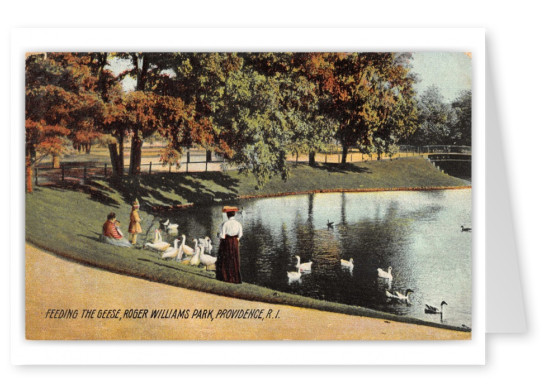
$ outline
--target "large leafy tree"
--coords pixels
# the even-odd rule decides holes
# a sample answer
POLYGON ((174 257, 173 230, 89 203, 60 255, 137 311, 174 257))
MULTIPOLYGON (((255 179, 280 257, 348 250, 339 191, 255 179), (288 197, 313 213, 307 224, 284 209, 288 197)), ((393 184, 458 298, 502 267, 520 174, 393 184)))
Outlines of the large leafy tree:
POLYGON ((386 53, 319 53, 312 58, 311 71, 318 76, 321 87, 321 99, 325 113, 332 116, 338 126, 335 136, 342 146, 342 164, 346 163, 348 151, 350 147, 372 148, 375 137, 385 141, 386 145, 403 135, 415 131, 416 107, 413 99, 414 93, 412 87, 415 80, 409 66, 410 55, 406 54, 386 53))
POLYGON ((64 151, 69 140, 84 140, 88 142, 99 136, 97 129, 103 108, 101 100, 96 91, 97 79, 92 73, 89 66, 90 58, 85 54, 57 53, 33 55, 26 58, 26 99, 25 106, 27 191, 32 191, 30 177, 32 173, 32 165, 35 161, 38 152, 45 156, 52 156, 54 167, 59 167, 61 155, 64 151))
POLYGON ((408 142, 417 145, 427 145, 448 144, 450 141, 450 127, 453 113, 450 104, 446 103, 438 87, 434 86, 430 86, 419 96, 418 101, 419 114, 418 119, 419 124, 418 131, 409 138, 408 142))
POLYGON ((451 132, 450 137, 451 144, 466 145, 471 146, 472 120, 472 95, 471 91, 462 91, 456 99, 452 102, 451 107, 453 114, 452 122, 450 125, 451 132))

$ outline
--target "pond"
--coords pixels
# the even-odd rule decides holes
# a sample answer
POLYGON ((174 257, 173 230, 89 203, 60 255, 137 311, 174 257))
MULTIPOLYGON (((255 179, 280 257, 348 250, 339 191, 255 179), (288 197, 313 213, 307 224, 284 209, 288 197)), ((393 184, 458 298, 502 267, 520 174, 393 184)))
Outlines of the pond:
MULTIPOLYGON (((240 243, 242 276, 244 281, 278 290, 323 300, 358 306, 456 326, 471 325, 471 232, 462 232, 461 225, 471 227, 471 189, 460 190, 314 194, 247 200, 237 204, 244 211, 235 217, 243 223, 244 235, 240 243), (302 263, 313 261, 311 272, 304 273, 298 282, 289 282, 287 271, 296 271, 296 255, 300 256, 302 263), (403 293, 411 288, 410 305, 387 297, 386 291, 403 293), (442 301, 446 301, 443 316, 425 313, 425 303, 439 308, 442 301), (378 276, 377 268, 386 270, 391 265, 393 278, 391 282, 378 276), (354 259, 353 271, 341 265, 340 259, 354 259)), ((191 238, 210 236, 213 240, 215 256, 218 248, 217 231, 224 218, 220 206, 194 208, 170 214, 171 222, 179 224, 179 231, 187 236, 187 244, 191 245, 191 238)))

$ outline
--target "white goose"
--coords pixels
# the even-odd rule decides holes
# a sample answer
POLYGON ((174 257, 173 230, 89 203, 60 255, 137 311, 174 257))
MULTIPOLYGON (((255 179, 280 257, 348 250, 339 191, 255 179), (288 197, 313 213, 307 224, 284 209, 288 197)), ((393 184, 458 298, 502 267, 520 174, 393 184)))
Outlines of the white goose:
POLYGON ((182 250, 183 254, 189 256, 194 254, 194 249, 189 246, 185 245, 186 237, 185 235, 182 235, 182 242, 180 246, 180 247, 182 250))
POLYGON ((288 280, 289 278, 289 283, 297 281, 300 281, 301 276, 301 272, 299 268, 298 271, 294 272, 287 272, 288 280))
POLYGON ((440 305, 440 309, 439 309, 436 307, 426 304, 425 305, 425 313, 432 314, 443 314, 443 305, 447 305, 448 304, 444 301, 442 301, 440 305))
POLYGON ((394 279, 393 278, 392 273, 391 275, 392 268, 393 267, 389 266, 387 271, 386 272, 380 268, 377 269, 378 275, 379 277, 384 278, 390 280, 394 279))
POLYGON ((177 239, 175 239, 173 247, 169 247, 165 252, 163 252, 162 256, 163 260, 165 258, 176 258, 178 254, 178 249, 179 251, 178 244, 179 240, 177 239))
POLYGON ((197 244, 197 239, 192 240, 195 244, 195 251, 191 259, 190 260, 190 265, 197 266, 200 264, 200 251, 197 244))
POLYGON ((205 238, 201 238, 198 240, 200 246, 204 246, 206 252, 210 254, 213 248, 211 239, 207 236, 205 238))
POLYGON ((217 258, 210 255, 204 254, 204 246, 200 245, 199 247, 200 249, 200 253, 199 257, 200 261, 202 264, 207 266, 215 264, 215 263, 217 260, 217 258))
POLYGON ((163 241, 162 238, 160 231, 157 228, 155 231, 155 237, 153 241, 154 242, 149 242, 145 244, 146 247, 156 251, 163 252, 167 250, 170 246, 170 244, 166 242, 163 241))
POLYGON ((166 221, 162 223, 165 227, 165 230, 169 230, 172 231, 177 230, 177 229, 179 225, 177 224, 170 224, 170 222, 168 218, 166 221))
POLYGON ((353 270, 354 265, 353 262, 353 258, 349 258, 351 259, 348 261, 344 259, 342 259, 340 260, 341 266, 350 270, 353 270))
POLYGON ((393 292, 395 293, 390 293, 387 289, 385 292, 387 297, 393 299, 395 299, 399 301, 404 302, 409 305, 410 304, 409 295, 414 292, 414 291, 410 289, 406 289, 405 295, 397 291, 393 292))
POLYGON ((297 262, 296 266, 298 270, 302 272, 305 271, 311 271, 311 267, 313 262, 300 263, 300 258, 298 255, 296 256, 297 262))

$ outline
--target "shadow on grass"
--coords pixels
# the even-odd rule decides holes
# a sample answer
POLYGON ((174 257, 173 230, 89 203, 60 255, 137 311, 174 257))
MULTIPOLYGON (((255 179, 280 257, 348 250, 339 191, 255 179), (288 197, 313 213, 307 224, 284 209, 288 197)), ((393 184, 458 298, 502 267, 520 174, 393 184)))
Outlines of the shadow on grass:
POLYGON ((203 173, 159 173, 134 177, 114 178, 109 180, 110 186, 118 191, 126 203, 130 204, 136 199, 140 200, 141 209, 150 210, 152 206, 164 205, 175 206, 183 203, 208 204, 218 201, 233 199, 238 196, 238 190, 239 180, 220 172, 207 172, 203 173), (224 190, 214 190, 213 187, 219 187, 224 190), (212 186, 206 186, 209 182, 212 186))
POLYGON ((364 167, 358 166, 352 163, 347 163, 343 164, 337 163, 321 163, 323 164, 318 164, 312 168, 314 168, 326 171, 332 173, 366 173, 368 174, 372 172, 368 167, 364 167))

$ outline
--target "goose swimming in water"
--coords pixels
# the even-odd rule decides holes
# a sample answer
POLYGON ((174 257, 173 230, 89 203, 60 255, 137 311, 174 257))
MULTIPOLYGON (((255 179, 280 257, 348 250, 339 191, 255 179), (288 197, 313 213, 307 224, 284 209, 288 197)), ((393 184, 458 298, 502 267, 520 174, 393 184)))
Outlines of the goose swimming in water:
POLYGON ((377 269, 378 275, 379 277, 384 278, 390 280, 394 279, 393 278, 392 273, 391 275, 392 268, 390 265, 387 270, 389 271, 384 271, 383 269, 379 268, 377 269))
POLYGON ((298 271, 294 272, 287 272, 289 283, 297 281, 299 281, 301 277, 301 272, 299 268, 298 271))
POLYGON ((401 293, 398 291, 391 293, 387 290, 385 292, 387 297, 391 299, 394 299, 399 301, 404 302, 409 305, 411 304, 410 301, 409 297, 411 293, 414 293, 414 291, 410 289, 406 289, 405 295, 401 293))
POLYGON ((300 263, 300 258, 297 254, 296 256, 297 262, 296 266, 298 270, 302 272, 305 271, 311 271, 311 267, 313 262, 300 263))
POLYGON ((165 230, 170 231, 172 231, 177 230, 177 229, 179 225, 177 224, 170 224, 170 222, 168 218, 166 221, 161 224, 165 227, 165 230))
POLYGON ((440 309, 439 309, 436 307, 426 304, 425 305, 425 313, 430 314, 442 314, 443 312, 443 305, 447 305, 448 304, 444 301, 442 301, 440 305, 440 309))
POLYGON ((350 270, 353 270, 354 266, 353 262, 353 258, 350 258, 350 260, 341 259, 340 262, 341 266, 350 270))

